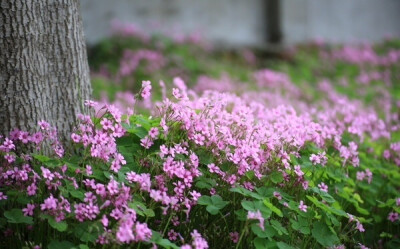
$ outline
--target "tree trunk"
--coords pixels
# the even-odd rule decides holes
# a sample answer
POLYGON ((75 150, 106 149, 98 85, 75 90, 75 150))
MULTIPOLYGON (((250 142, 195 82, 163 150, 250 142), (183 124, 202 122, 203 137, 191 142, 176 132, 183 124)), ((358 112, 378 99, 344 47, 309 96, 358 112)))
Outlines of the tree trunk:
POLYGON ((34 130, 39 120, 46 120, 52 125, 57 127, 61 139, 68 139, 78 113, 85 113, 83 101, 90 98, 91 90, 85 42, 82 23, 79 10, 79 0, 0 0, 0 134, 6 134, 15 128, 30 131, 34 130))

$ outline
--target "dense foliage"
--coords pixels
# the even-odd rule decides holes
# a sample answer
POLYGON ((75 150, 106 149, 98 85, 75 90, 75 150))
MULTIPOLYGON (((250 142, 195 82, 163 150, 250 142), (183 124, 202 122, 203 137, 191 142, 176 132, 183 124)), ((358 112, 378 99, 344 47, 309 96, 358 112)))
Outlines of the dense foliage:
POLYGON ((0 138, 0 211, 1 247, 32 248, 258 248, 400 248, 400 176, 400 112, 400 41, 392 40, 376 45, 334 47, 319 43, 295 48, 280 59, 267 59, 248 50, 240 52, 217 52, 198 40, 183 37, 149 36, 129 26, 117 26, 115 36, 97 45, 92 51, 93 83, 97 100, 84 102, 93 109, 94 116, 81 115, 75 130, 71 131, 72 148, 64 149, 57 137, 56 127, 45 121, 40 122, 36 132, 16 130, 0 138), (53 153, 42 153, 44 147, 50 147, 53 153))

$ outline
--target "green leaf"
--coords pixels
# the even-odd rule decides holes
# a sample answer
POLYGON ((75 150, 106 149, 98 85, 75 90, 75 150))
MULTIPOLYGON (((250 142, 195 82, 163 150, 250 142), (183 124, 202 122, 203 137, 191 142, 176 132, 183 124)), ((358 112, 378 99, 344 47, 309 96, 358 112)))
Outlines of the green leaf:
POLYGON ((252 197, 256 199, 262 200, 263 198, 260 194, 256 193, 253 192, 246 189, 242 187, 234 187, 236 188, 231 188, 230 191, 233 192, 239 193, 244 196, 248 197, 252 197))
POLYGON ((196 151, 196 153, 199 159, 199 162, 204 165, 207 165, 212 163, 213 162, 212 159, 213 161, 213 156, 209 151, 205 150, 198 150, 200 151, 196 151))
POLYGON ((22 210, 20 209, 12 209, 12 210, 4 212, 4 215, 9 223, 15 223, 17 224, 22 223, 29 224, 33 224, 33 218, 31 217, 24 216, 22 210))
POLYGON ((238 220, 242 221, 246 221, 247 219, 247 213, 244 209, 240 209, 238 210, 237 210, 234 212, 236 215, 238 219, 238 220))
POLYGON ((278 242, 276 243, 279 249, 295 249, 295 247, 293 247, 283 242, 278 242))
POLYGON ((84 200, 84 193, 78 190, 72 189, 74 190, 69 191, 69 193, 71 196, 76 198, 82 201, 84 200))
POLYGON ((334 245, 339 243, 340 241, 336 234, 332 232, 332 230, 324 223, 320 221, 317 221, 313 223, 312 235, 316 240, 318 243, 325 247, 329 247, 334 246, 334 245))
POLYGON ((17 202, 21 204, 26 205, 29 203, 30 203, 30 202, 32 198, 27 197, 22 195, 19 195, 17 198, 17 202))
POLYGON ((283 227, 279 221, 275 220, 272 220, 270 221, 273 228, 277 231, 279 235, 286 234, 284 235, 288 235, 288 233, 287 229, 283 227))
POLYGON ((195 186, 201 189, 208 189, 210 190, 212 188, 216 185, 216 181, 214 179, 208 178, 200 177, 198 181, 197 181, 195 185, 197 185, 195 186))
POLYGON ((144 214, 148 217, 154 217, 155 216, 155 212, 151 209, 146 209, 144 212, 144 214))
POLYGON ((210 196, 206 196, 204 195, 199 198, 197 203, 200 205, 212 205, 211 197, 210 196))
POLYGON ((39 161, 43 163, 44 163, 51 160, 49 157, 43 155, 37 154, 33 155, 34 158, 39 161))
POLYGON ((140 126, 138 127, 134 127, 126 131, 129 133, 135 134, 135 135, 141 139, 147 136, 148 135, 148 131, 144 128, 140 126))
POLYGON ((225 201, 223 201, 223 199, 218 195, 215 195, 211 196, 211 198, 212 204, 220 209, 224 208, 229 202, 225 201))
POLYGON ((74 230, 74 235, 78 238, 83 242, 94 242, 98 237, 100 233, 100 230, 97 224, 94 224, 90 222, 82 222, 75 226, 74 230))
POLYGON ((208 205, 206 208, 206 209, 210 214, 215 215, 219 212, 220 209, 217 207, 213 205, 208 205))
MULTIPOLYGON (((274 188, 273 190, 273 188, 261 187, 260 188, 256 188, 256 192, 261 196, 265 198, 269 198, 273 197, 274 188)), ((262 197, 261 199, 263 199, 262 197)))
POLYGON ((322 191, 318 188, 315 187, 311 189, 316 193, 321 196, 322 199, 329 203, 334 203, 336 201, 329 193, 322 191))
POLYGON ((271 203, 269 200, 270 199, 264 199, 264 201, 263 202, 265 206, 273 212, 277 214, 279 217, 283 217, 282 211, 271 203))
POLYGON ((154 217, 155 215, 154 211, 153 210, 146 207, 146 205, 138 200, 134 200, 134 201, 129 203, 128 206, 136 211, 137 214, 141 216, 154 217))
POLYGON ((276 184, 281 182, 283 181, 283 177, 282 173, 278 171, 274 171, 270 176, 271 181, 276 184))
POLYGON ((208 196, 201 196, 198 201, 198 204, 207 206, 206 209, 210 214, 214 215, 218 213, 220 209, 222 209, 230 202, 224 201, 223 201, 221 197, 219 195, 215 195, 210 197, 208 196))
POLYGON ((260 238, 258 237, 253 240, 253 243, 256 249, 276 249, 278 248, 275 241, 270 241, 264 238, 260 238))
POLYGON ((152 230, 152 238, 151 236, 150 242, 151 242, 168 249, 171 248, 175 249, 179 249, 179 247, 174 244, 167 239, 164 239, 162 238, 160 233, 152 230))
POLYGON ((304 218, 300 216, 298 216, 298 221, 292 220, 294 219, 290 219, 291 224, 292 224, 291 226, 293 229, 298 231, 304 234, 310 234, 310 226, 307 220, 307 219, 304 218))
POLYGON ((74 244, 70 243, 72 242, 66 241, 62 241, 52 240, 48 246, 48 249, 69 249, 74 248, 74 244))
POLYGON ((55 229, 61 232, 63 232, 67 230, 68 226, 68 224, 64 221, 58 222, 54 221, 56 220, 52 217, 48 219, 49 225, 55 229))
POLYGON ((273 228, 269 226, 266 226, 264 230, 261 229, 259 225, 260 224, 252 224, 251 227, 251 229, 255 235, 256 234, 258 237, 263 238, 267 238, 267 237, 271 239, 272 237, 276 235, 276 230, 273 228))
POLYGON ((353 196, 354 199, 360 203, 364 203, 364 201, 363 201, 358 193, 354 193, 353 196))
POLYGON ((257 208, 254 201, 250 201, 242 200, 241 203, 242 206, 245 210, 254 212, 257 211, 257 208))

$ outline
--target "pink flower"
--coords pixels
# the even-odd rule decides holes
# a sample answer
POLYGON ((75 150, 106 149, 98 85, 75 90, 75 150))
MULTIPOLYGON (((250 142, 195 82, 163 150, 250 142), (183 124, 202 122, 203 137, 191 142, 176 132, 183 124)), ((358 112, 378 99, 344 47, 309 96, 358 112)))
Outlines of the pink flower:
POLYGON ((356 175, 356 179, 360 181, 362 181, 365 177, 365 172, 361 171, 359 172, 357 172, 356 175))
POLYGON ((400 198, 397 198, 396 201, 396 205, 399 206, 400 206, 400 198))
POLYGON ((107 189, 111 195, 114 195, 118 193, 119 192, 118 183, 118 182, 113 179, 111 179, 107 186, 107 189))
POLYGON ((174 241, 177 239, 178 235, 172 228, 168 233, 168 236, 169 240, 174 241))
POLYGON ((24 214, 24 216, 33 216, 34 208, 35 208, 35 204, 27 204, 27 207, 23 209, 22 210, 24 214))
POLYGON ((395 212, 390 212, 388 216, 388 220, 391 220, 389 221, 394 222, 398 220, 399 218, 399 214, 395 212))
POLYGON ((159 132, 158 128, 154 127, 152 127, 149 132, 149 136, 154 139, 158 137, 159 133, 159 132))
POLYGON ((197 230, 193 230, 193 233, 192 231, 191 235, 193 239, 193 240, 192 244, 195 249, 205 249, 209 248, 208 245, 207 241, 203 238, 202 238, 200 233, 197 232, 197 230))
POLYGON ((13 141, 7 138, 5 138, 5 140, 1 146, 0 145, 0 150, 3 150, 5 152, 9 152, 10 150, 14 150, 15 148, 15 144, 14 146, 13 141))
POLYGON ((57 208, 57 199, 55 199, 52 195, 46 199, 45 200, 43 204, 41 204, 41 209, 42 211, 47 210, 56 210, 57 208))
POLYGON ((101 221, 102 224, 105 228, 108 227, 109 221, 106 215, 103 215, 101 221))
POLYGON ((234 243, 238 243, 239 237, 238 231, 237 233, 236 231, 234 232, 229 233, 230 237, 230 238, 233 242, 234 243))
POLYGON ((347 214, 349 217, 349 222, 351 222, 355 220, 354 216, 348 213, 347 214))
POLYGON ((107 194, 105 186, 102 184, 97 184, 96 187, 96 194, 101 195, 99 196, 105 197, 107 194))
POLYGON ((31 137, 30 137, 28 132, 21 131, 19 134, 19 138, 22 142, 23 143, 25 144, 29 142, 31 137))
POLYGON ((319 164, 321 162, 320 157, 314 154, 313 154, 309 157, 311 158, 309 158, 313 165, 319 164))
POLYGON ((389 150, 385 150, 383 153, 383 157, 387 160, 389 160, 391 155, 389 150))
POLYGON ((85 100, 84 103, 85 106, 94 107, 97 105, 98 105, 98 103, 94 101, 90 100, 85 100))
POLYGON ((16 157, 16 156, 11 154, 7 154, 3 157, 9 162, 7 163, 11 163, 15 161, 16 157))
POLYGON ((135 226, 135 230, 136 240, 139 241, 149 241, 152 235, 152 233, 150 229, 148 228, 147 224, 143 223, 141 223, 137 222, 135 226))
POLYGON ((274 197, 278 199, 279 200, 283 199, 282 198, 281 194, 279 192, 275 191, 273 193, 274 197))
POLYGON ((322 183, 318 184, 319 189, 324 192, 328 192, 328 187, 324 182, 320 182, 322 183))
POLYGON ((308 189, 309 183, 308 181, 303 181, 302 184, 303 189, 306 190, 308 189))
POLYGON ((79 143, 81 139, 81 136, 74 133, 71 134, 71 139, 74 141, 72 142, 79 143))
POLYGON ((151 86, 151 82, 149 81, 142 81, 142 88, 141 95, 143 99, 148 99, 151 95, 151 91, 152 87, 151 86))
POLYGON ((301 211, 306 212, 307 212, 307 207, 308 209, 307 205, 305 205, 303 201, 300 201, 300 205, 298 206, 301 211))
POLYGON ((43 141, 43 134, 41 132, 37 132, 35 133, 31 136, 31 140, 36 144, 38 144, 43 141))
POLYGON ((91 175, 94 173, 92 171, 92 167, 90 165, 86 165, 86 173, 87 175, 91 175))
POLYGON ((109 119, 105 118, 104 117, 100 123, 102 126, 104 130, 111 130, 113 131, 114 129, 113 124, 109 119))
POLYGON ((36 194, 37 187, 36 187, 35 183, 33 183, 27 187, 27 192, 28 196, 32 196, 36 194))
POLYGON ((359 230, 361 232, 365 232, 365 230, 362 224, 358 221, 357 220, 356 229, 359 230))
POLYGON ((161 158, 165 158, 163 157, 169 154, 169 150, 165 145, 161 145, 160 148, 160 154, 159 154, 161 158))
POLYGON ((194 140, 195 143, 199 145, 204 145, 205 138, 204 137, 204 136, 198 133, 193 136, 194 140))
POLYGON ((42 130, 48 130, 50 128, 50 124, 47 122, 43 120, 41 121, 39 121, 38 124, 42 130))
POLYGON ((7 198, 7 196, 2 192, 0 192, 0 200, 6 200, 7 198))
POLYGON ((264 218, 263 218, 261 213, 258 209, 257 212, 248 211, 247 219, 258 219, 259 221, 259 225, 262 230, 264 230, 264 218))
POLYGON ((147 149, 148 149, 153 145, 153 141, 152 141, 151 137, 147 136, 139 141, 141 141, 140 145, 147 149))
POLYGON ((298 165, 294 166, 294 167, 296 175, 300 177, 304 175, 304 174, 301 169, 300 165, 298 165))
POLYGON ((119 227, 117 232, 116 235, 117 239, 121 242, 129 243, 135 239, 135 237, 132 230, 129 226, 124 224, 119 227))
POLYGON ((361 249, 370 249, 370 248, 360 243, 358 243, 358 244, 360 248, 361 249))
POLYGON ((172 91, 173 96, 177 99, 178 99, 178 100, 182 98, 182 96, 179 89, 177 88, 173 88, 172 91))
POLYGON ((42 166, 41 168, 42 174, 44 178, 50 180, 50 181, 54 179, 54 174, 52 173, 51 172, 49 169, 45 168, 42 166))

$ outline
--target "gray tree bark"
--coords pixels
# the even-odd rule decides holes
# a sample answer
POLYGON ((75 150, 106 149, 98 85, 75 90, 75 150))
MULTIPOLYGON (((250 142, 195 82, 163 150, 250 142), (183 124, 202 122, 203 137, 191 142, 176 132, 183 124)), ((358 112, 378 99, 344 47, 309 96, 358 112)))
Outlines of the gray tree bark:
POLYGON ((37 126, 38 121, 45 120, 57 127, 60 137, 68 140, 78 113, 85 113, 83 101, 90 98, 91 92, 88 63, 82 22, 79 10, 79 0, 0 0, 0 134, 6 134, 15 128, 30 131, 34 130, 37 126))

